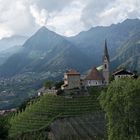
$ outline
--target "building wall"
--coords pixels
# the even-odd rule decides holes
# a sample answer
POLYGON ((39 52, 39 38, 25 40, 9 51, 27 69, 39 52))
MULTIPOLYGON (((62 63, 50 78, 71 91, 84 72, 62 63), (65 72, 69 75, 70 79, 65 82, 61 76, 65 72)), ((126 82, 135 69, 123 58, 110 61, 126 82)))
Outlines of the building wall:
POLYGON ((80 77, 80 75, 72 75, 68 76, 68 87, 66 88, 71 89, 76 88, 80 88, 81 84, 80 77))
POLYGON ((86 79, 85 84, 87 87, 94 86, 99 86, 104 85, 104 82, 101 80, 87 80, 86 79))
POLYGON ((81 84, 80 75, 70 75, 64 74, 64 85, 63 84, 61 88, 62 90, 67 89, 80 88, 81 88, 81 84), (67 86, 64 86, 65 84, 67 86))
POLYGON ((64 85, 68 85, 68 78, 67 74, 64 74, 64 85))
POLYGON ((132 75, 115 75, 114 79, 115 77, 115 81, 116 80, 123 78, 130 77, 131 79, 132 75))

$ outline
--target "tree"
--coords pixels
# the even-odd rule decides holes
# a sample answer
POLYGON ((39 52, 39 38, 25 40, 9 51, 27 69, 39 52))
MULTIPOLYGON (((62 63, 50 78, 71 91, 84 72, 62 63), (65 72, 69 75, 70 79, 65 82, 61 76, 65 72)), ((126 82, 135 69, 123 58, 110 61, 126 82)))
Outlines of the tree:
POLYGON ((4 116, 0 116, 0 140, 6 140, 8 136, 9 126, 8 119, 5 115, 5 118, 4 116))
POLYGON ((108 129, 108 139, 111 140, 140 140, 140 79, 135 80, 133 79, 128 78, 126 79, 122 79, 115 81, 112 82, 106 92, 103 92, 99 98, 100 98, 100 101, 101 105, 105 112, 107 117, 108 125, 107 123, 108 129))
POLYGON ((64 81, 59 81, 61 82, 56 82, 55 85, 56 90, 57 89, 61 89, 61 87, 64 83, 64 81))
POLYGON ((51 89, 53 87, 54 83, 51 81, 46 81, 44 85, 45 88, 47 88, 51 89))

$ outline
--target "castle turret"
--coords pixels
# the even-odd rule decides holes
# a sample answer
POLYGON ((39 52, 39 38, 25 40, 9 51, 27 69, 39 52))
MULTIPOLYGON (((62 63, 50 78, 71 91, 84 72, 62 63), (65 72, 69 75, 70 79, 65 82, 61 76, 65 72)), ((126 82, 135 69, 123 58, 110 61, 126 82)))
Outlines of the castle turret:
POLYGON ((107 40, 105 40, 105 45, 103 59, 103 75, 105 82, 106 85, 110 84, 109 83, 109 75, 110 71, 109 70, 109 66, 110 60, 107 46, 107 40))

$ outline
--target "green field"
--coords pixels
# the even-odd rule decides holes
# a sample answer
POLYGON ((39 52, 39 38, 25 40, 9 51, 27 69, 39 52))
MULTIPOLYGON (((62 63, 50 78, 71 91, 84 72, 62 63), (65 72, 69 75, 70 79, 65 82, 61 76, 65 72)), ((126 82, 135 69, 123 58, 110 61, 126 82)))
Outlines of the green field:
POLYGON ((72 125, 74 125, 72 120, 75 120, 75 122, 79 123, 79 132, 81 128, 81 133, 83 128, 86 127, 88 128, 86 122, 84 126, 84 124, 85 120, 80 116, 87 115, 90 117, 84 117, 87 118, 89 125, 90 123, 89 128, 91 127, 92 123, 92 121, 98 112, 98 116, 100 117, 99 111, 101 113, 101 109, 98 100, 93 96, 83 96, 75 98, 68 98, 68 99, 62 96, 45 95, 45 96, 40 97, 37 101, 29 105, 25 110, 25 111, 18 113, 12 117, 11 122, 10 136, 12 137, 23 134, 28 133, 36 132, 40 130, 43 130, 48 127, 52 125, 52 123, 58 120, 66 118, 72 118, 67 121, 72 125), (94 114, 94 115, 90 115, 90 114, 94 114), (90 122, 91 119, 91 124, 90 122))

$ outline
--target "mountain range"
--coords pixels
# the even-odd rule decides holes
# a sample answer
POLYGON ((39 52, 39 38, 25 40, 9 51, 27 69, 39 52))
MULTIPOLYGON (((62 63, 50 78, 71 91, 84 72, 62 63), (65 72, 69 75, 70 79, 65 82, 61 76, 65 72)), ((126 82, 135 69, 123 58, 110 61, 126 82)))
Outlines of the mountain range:
POLYGON ((1 67, 1 76, 7 77, 16 75, 17 74, 21 74, 31 72, 41 73, 44 72, 58 72, 62 73, 67 69, 73 67, 77 68, 75 69, 83 70, 83 71, 87 69, 90 63, 88 57, 77 47, 69 41, 63 37, 53 32, 48 30, 46 27, 43 27, 37 31, 32 37, 27 40, 20 51, 9 58, 1 67), (86 66, 83 67, 83 63, 86 63, 86 66))
POLYGON ((139 32, 135 34, 131 37, 124 43, 122 45, 117 51, 118 51, 117 55, 113 58, 112 62, 113 66, 113 68, 115 68, 119 66, 120 67, 125 67, 131 70, 138 70, 136 71, 140 72, 140 32, 139 32))
MULTIPOLYGON (((58 34, 50 30, 45 27, 40 28, 35 34, 25 41, 23 45, 19 47, 20 49, 10 56, 0 67, 0 79, 8 79, 8 84, 12 83, 9 90, 8 88, 7 94, 8 96, 9 92, 8 91, 12 91, 15 89, 15 85, 19 84, 20 90, 16 86, 16 92, 17 93, 13 92, 13 97, 18 96, 20 98, 22 97, 18 94, 24 91, 25 92, 24 97, 27 93, 29 96, 34 86, 35 87, 38 88, 38 86, 42 84, 42 82, 48 79, 62 79, 63 73, 68 69, 73 68, 83 73, 92 67, 98 66, 102 65, 102 60, 105 38, 108 44, 108 48, 111 60, 111 71, 112 71, 119 67, 124 67, 128 68, 132 70, 136 70, 140 72, 140 19, 128 19, 123 22, 104 27, 102 26, 94 27, 87 31, 82 32, 75 36, 71 37, 65 37, 58 34), (13 78, 15 83, 13 85, 13 78)), ((1 92, 6 90, 5 84, 0 84, 0 96, 1 92)))
MULTIPOLYGON (((107 39, 110 58, 112 59, 120 53, 119 48, 124 46, 124 43, 131 39, 131 37, 138 33, 140 30, 140 20, 138 19, 128 19, 123 22, 118 24, 112 24, 111 26, 101 27, 102 26, 91 28, 90 30, 82 32, 76 36, 69 38, 74 44, 78 46, 81 50, 87 54, 87 55, 92 57, 93 65, 97 64, 97 65, 101 64, 104 46, 104 40, 107 39)), ((119 65, 122 63, 118 63, 119 65)), ((139 35, 138 37, 140 37, 139 35)))
POLYGON ((15 46, 23 45, 24 43, 28 38, 27 36, 15 35, 14 36, 3 38, 0 40, 0 52, 6 50, 15 46))
POLYGON ((29 37, 24 36, 16 35, 13 36, 1 39, 0 42, 0 65, 1 65, 11 56, 15 53, 19 51, 21 47, 28 38, 29 37))
MULTIPOLYGON (((135 44, 135 39, 139 39, 140 25, 140 19, 128 19, 123 22, 118 24, 105 27, 94 27, 87 31, 82 32, 76 36, 67 38, 59 35, 54 32, 49 30, 45 26, 40 29, 31 37, 25 42, 20 51, 12 56, 1 66, 0 71, 0 75, 8 77, 13 76, 17 74, 22 74, 28 72, 35 72, 39 73, 46 72, 59 72, 62 74, 65 70, 70 68, 74 68, 82 72, 93 66, 97 66, 102 64, 102 58, 104 46, 104 40, 107 39, 108 41, 108 47, 110 54, 111 59, 115 59, 112 64, 112 68, 115 68, 122 64, 122 63, 127 64, 128 58, 124 56, 126 49, 131 45, 131 48, 136 45, 131 43, 134 42, 135 44), (124 57, 122 61, 120 58, 121 53, 124 57), (134 40, 131 42, 130 40, 134 40), (125 45, 125 49, 123 49, 125 45), (124 44, 127 43, 128 45, 124 44)), ((128 67, 130 68, 139 70, 136 65, 132 67, 128 67)), ((128 51, 131 49, 126 50, 128 51)), ((127 54, 130 55, 132 54, 127 54)))

